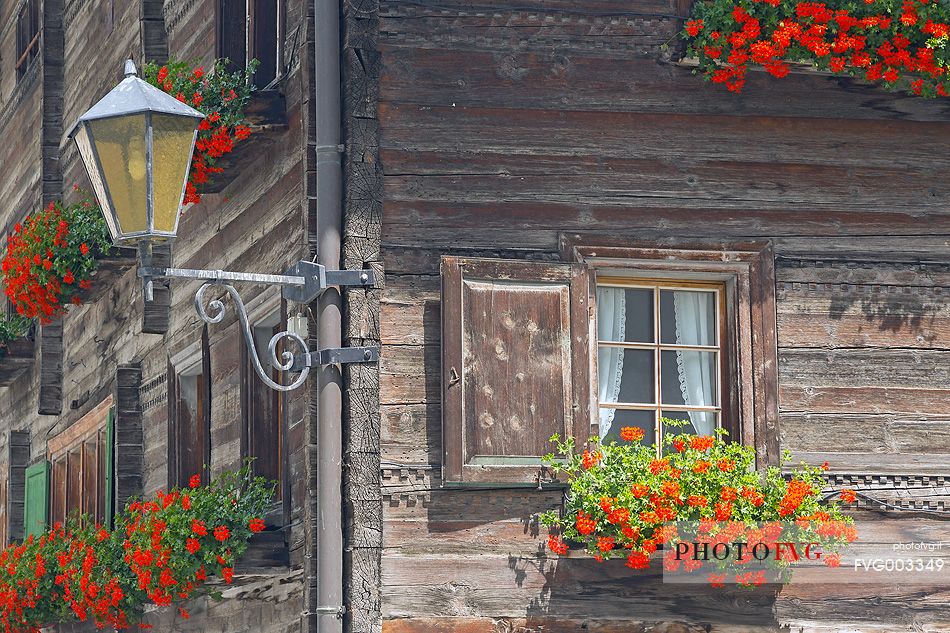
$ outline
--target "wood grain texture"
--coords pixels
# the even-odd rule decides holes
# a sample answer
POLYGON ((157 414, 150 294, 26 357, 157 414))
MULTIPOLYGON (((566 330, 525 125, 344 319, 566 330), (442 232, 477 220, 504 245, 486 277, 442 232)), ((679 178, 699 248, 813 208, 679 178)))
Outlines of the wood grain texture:
POLYGON ((52 323, 41 326, 39 338, 40 372, 38 413, 42 415, 58 415, 62 412, 63 390, 63 359, 64 355, 63 324, 61 319, 52 323))
MULTIPOLYGON (((385 276, 380 253, 382 228, 383 186, 382 165, 380 161, 377 113, 381 57, 378 52, 379 0, 345 0, 342 4, 342 40, 341 63, 343 82, 343 176, 344 182, 342 267, 349 269, 373 269, 377 280, 377 288, 350 288, 343 291, 344 309, 343 339, 345 345, 380 346, 380 303, 385 276)), ((380 401, 382 374, 381 365, 357 365, 344 366, 344 499, 344 537, 347 547, 344 556, 344 593, 348 607, 344 619, 346 630, 356 633, 381 633, 383 589, 381 583, 383 516, 380 491, 380 401)))
POLYGON ((24 373, 34 367, 34 357, 36 346, 32 333, 6 343, 5 353, 0 358, 0 388, 11 384, 24 373))
POLYGON ((140 363, 135 363, 116 367, 116 384, 114 430, 116 480, 115 485, 115 509, 123 510, 130 499, 143 496, 144 490, 144 448, 145 444, 140 389, 142 381, 142 367, 140 363))
MULTIPOLYGON (((441 488, 443 379, 437 350, 447 336, 455 336, 442 319, 439 266, 443 256, 548 261, 561 259, 564 235, 607 235, 630 242, 769 240, 773 252, 759 265, 767 281, 743 289, 756 295, 749 308, 770 319, 740 351, 744 371, 757 376, 758 394, 771 413, 748 420, 773 461, 784 448, 816 464, 828 460, 840 486, 880 473, 879 489, 927 476, 919 487, 938 486, 946 475, 948 395, 945 388, 950 340, 950 217, 945 210, 943 176, 950 164, 926 156, 939 150, 949 120, 947 105, 922 102, 837 78, 800 75, 777 81, 756 73, 737 97, 672 66, 663 48, 681 27, 687 2, 540 2, 480 4, 426 1, 415 3, 384 2, 380 18, 379 159, 383 167, 382 255, 387 275, 380 306, 383 500, 383 612, 387 631, 632 631, 897 630, 918 621, 923 629, 948 618, 942 588, 887 587, 876 590, 842 587, 783 593, 756 607, 651 587, 646 579, 577 560, 552 562, 532 514, 560 503, 557 491, 460 491, 441 488)), ((923 526, 919 516, 886 538, 932 538, 943 530, 938 520, 923 526)))
POLYGON ((6 533, 9 539, 19 539, 23 538, 25 491, 25 479, 26 469, 31 461, 29 432, 22 430, 13 430, 9 433, 7 461, 7 484, 6 533))

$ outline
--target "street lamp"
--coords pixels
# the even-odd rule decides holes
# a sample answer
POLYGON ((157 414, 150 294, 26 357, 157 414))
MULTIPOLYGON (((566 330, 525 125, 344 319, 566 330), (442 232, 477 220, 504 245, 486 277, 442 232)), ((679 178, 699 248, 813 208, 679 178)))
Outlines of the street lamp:
POLYGON ((239 281, 281 286, 283 298, 300 303, 310 303, 330 286, 371 286, 374 282, 373 270, 328 270, 321 264, 300 260, 282 275, 152 267, 151 258, 152 244, 175 238, 199 123, 205 118, 203 114, 139 78, 133 60, 125 62, 125 78, 110 92, 81 116, 69 133, 77 146, 114 242, 118 244, 137 244, 139 251, 139 276, 143 278, 145 301, 153 299, 152 280, 158 278, 180 278, 206 280, 196 293, 195 306, 200 317, 208 324, 220 323, 224 316, 224 303, 211 299, 206 310, 204 296, 209 287, 223 288, 234 302, 255 369, 264 383, 277 390, 289 391, 303 384, 311 367, 330 363, 373 362, 378 360, 378 347, 352 347, 310 351, 302 331, 285 331, 274 335, 268 344, 269 362, 276 368, 300 373, 293 382, 284 386, 271 380, 260 363, 246 311, 238 291, 227 281, 239 281), (276 345, 284 338, 291 338, 302 351, 302 359, 285 350, 278 359, 276 345))
POLYGON ((198 126, 205 115, 137 77, 134 63, 129 59, 125 66, 125 78, 107 95, 81 116, 69 134, 74 139, 102 209, 114 243, 130 243, 175 238, 198 126))

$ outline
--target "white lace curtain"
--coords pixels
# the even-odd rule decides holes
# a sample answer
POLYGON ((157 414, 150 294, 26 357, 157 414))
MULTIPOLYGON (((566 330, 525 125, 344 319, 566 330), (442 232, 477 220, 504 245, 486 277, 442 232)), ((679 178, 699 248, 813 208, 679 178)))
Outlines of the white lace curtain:
MULTIPOLYGON (((597 322, 598 336, 599 340, 618 341, 625 341, 626 305, 624 288, 597 287, 597 322)), ((623 348, 615 347, 598 347, 599 403, 608 403, 617 402, 620 392, 624 361, 623 348)), ((615 409, 600 409, 600 436, 605 437, 610 430, 615 414, 615 409)))
MULTIPOLYGON (((715 316, 712 312, 712 307, 708 293, 673 291, 674 309, 677 344, 714 345, 715 341, 711 340, 709 324, 714 322, 715 316)), ((709 354, 705 352, 677 350, 676 354, 679 383, 684 402, 688 406, 713 406, 715 382, 714 369, 707 361, 709 354)), ((714 416, 709 412, 690 411, 688 414, 692 425, 699 435, 709 435, 713 434, 715 423, 714 416)))

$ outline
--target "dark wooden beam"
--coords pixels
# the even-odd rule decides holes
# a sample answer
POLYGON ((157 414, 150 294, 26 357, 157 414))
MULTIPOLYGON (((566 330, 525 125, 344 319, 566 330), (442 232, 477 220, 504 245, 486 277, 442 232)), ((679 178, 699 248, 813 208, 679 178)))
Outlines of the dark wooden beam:
MULTIPOLYGON (((380 250, 382 223, 382 172, 379 154, 378 100, 381 58, 377 48, 379 0, 343 0, 343 56, 344 200, 343 267, 347 269, 373 268, 376 272, 377 288, 348 288, 344 293, 344 346, 380 345, 380 300, 383 272, 380 250)), ((350 633, 369 633, 382 628, 381 589, 382 519, 380 461, 379 365, 344 365, 343 431, 344 435, 344 564, 345 628, 350 633)))

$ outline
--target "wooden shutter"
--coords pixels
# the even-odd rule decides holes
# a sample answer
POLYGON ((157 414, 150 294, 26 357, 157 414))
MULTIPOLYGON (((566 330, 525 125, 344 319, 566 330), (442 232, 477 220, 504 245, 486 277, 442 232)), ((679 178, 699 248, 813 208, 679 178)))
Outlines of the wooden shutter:
POLYGON ((540 471, 540 457, 553 449, 549 438, 554 432, 584 443, 591 432, 590 274, 584 265, 444 257, 442 261, 442 353, 444 481, 448 483, 511 483, 536 484, 540 471))
POLYGON ((49 462, 43 461, 29 467, 26 471, 25 494, 24 527, 24 538, 29 536, 42 534, 46 529, 47 521, 49 483, 49 462))

